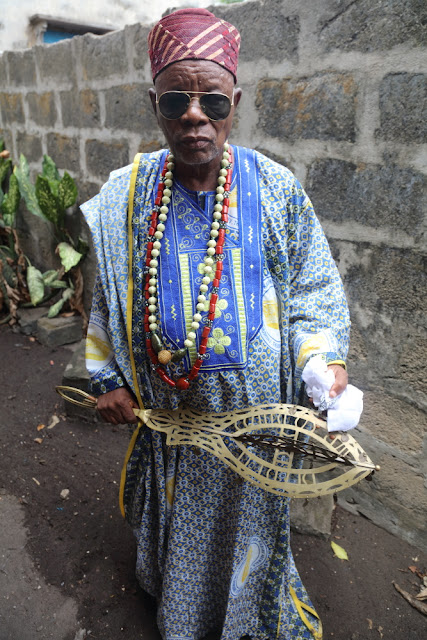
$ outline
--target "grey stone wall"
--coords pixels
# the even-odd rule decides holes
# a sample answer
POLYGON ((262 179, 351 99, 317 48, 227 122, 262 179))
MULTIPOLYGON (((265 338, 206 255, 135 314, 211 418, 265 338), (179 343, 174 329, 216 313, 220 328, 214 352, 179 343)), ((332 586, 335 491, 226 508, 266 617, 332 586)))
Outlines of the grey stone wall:
MULTIPOLYGON (((424 369, 427 360, 426 215, 426 106, 427 60, 423 27, 426 21, 427 5, 421 0, 268 0, 231 6, 215 6, 215 12, 233 22, 243 33, 238 83, 245 89, 231 141, 258 149, 290 167, 306 187, 327 234, 345 284, 352 316, 352 344, 349 356, 350 381, 365 391, 365 411, 356 435, 382 469, 370 483, 365 482, 339 497, 340 503, 427 550, 425 519, 427 504, 427 392, 424 369)), ((97 192, 111 170, 129 162, 136 152, 156 149, 164 144, 146 94, 151 81, 145 45, 149 26, 135 25, 102 37, 87 36, 28 51, 4 53, 0 58, 0 129, 14 155, 25 152, 34 171, 45 152, 78 179, 81 202, 97 192)), ((28 237, 28 251, 45 260, 42 249, 46 234, 40 229, 37 243, 26 216, 21 224, 28 237)), ((86 281, 92 282, 94 266, 90 259, 86 265, 86 281)), ((74 225, 86 233, 82 221, 75 216, 74 225)))

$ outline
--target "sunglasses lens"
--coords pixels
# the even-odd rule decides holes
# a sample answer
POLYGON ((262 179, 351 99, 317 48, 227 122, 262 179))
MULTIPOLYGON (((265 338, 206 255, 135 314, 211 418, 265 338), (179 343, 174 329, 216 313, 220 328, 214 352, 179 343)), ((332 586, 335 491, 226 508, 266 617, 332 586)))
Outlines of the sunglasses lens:
POLYGON ((200 104, 204 112, 205 112, 209 119, 214 120, 222 120, 227 118, 231 109, 231 103, 228 97, 224 95, 212 93, 201 96, 200 100, 200 104))
POLYGON ((184 114, 188 107, 190 102, 190 98, 187 94, 179 92, 170 91, 170 92, 165 93, 160 97, 158 102, 160 113, 167 119, 178 119, 184 114))
MULTIPOLYGON (((161 95, 158 102, 160 112, 164 118, 172 120, 180 118, 187 110, 191 100, 189 95, 184 92, 176 91, 168 91, 161 95)), ((199 100, 201 107, 208 118, 215 121, 226 119, 230 113, 231 107, 230 99, 225 95, 217 93, 202 94, 199 100)))

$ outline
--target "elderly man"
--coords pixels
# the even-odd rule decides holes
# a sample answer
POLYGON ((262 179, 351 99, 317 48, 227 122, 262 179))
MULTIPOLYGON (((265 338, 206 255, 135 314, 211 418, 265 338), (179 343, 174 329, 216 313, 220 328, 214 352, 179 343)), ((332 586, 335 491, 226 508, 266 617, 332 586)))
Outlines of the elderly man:
MULTIPOLYGON (((340 394, 348 384, 344 361, 348 342, 348 313, 341 282, 325 239, 307 196, 291 172, 258 153, 228 144, 233 116, 242 94, 235 86, 240 36, 236 28, 203 9, 185 9, 162 18, 148 36, 154 86, 149 95, 169 149, 137 156, 133 165, 114 172, 98 196, 82 207, 93 234, 98 263, 87 347, 87 362, 101 415, 111 423, 135 423, 134 407, 177 408, 181 402, 192 408, 210 412, 228 411, 265 403, 301 402, 303 398, 301 371, 312 354, 321 354, 336 376, 330 395, 340 394)), ((222 630, 221 640, 283 640, 321 637, 320 623, 298 576, 290 550, 288 501, 243 481, 212 455, 189 446, 167 448, 161 434, 141 427, 134 432, 122 476, 122 506, 137 539, 137 576, 142 588, 156 597, 158 604, 158 625, 164 640, 199 640, 212 630, 222 630)))

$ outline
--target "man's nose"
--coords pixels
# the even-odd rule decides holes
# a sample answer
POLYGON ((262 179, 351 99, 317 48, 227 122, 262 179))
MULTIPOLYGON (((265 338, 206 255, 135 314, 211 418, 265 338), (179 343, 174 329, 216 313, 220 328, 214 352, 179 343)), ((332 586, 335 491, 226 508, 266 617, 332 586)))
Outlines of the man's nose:
POLYGON ((198 97, 194 96, 195 97, 191 97, 190 102, 187 109, 181 118, 187 119, 189 121, 197 121, 197 122, 201 121, 205 122, 206 121, 210 121, 203 110, 198 97))

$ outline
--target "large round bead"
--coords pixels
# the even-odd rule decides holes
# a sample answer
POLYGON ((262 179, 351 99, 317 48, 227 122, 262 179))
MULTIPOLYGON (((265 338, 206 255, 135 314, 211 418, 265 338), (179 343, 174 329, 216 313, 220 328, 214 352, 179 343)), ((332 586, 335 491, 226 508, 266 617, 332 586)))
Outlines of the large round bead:
POLYGON ((176 379, 176 388, 179 390, 187 390, 190 384, 188 379, 184 377, 183 377, 176 379))
POLYGON ((169 350, 163 349, 158 353, 158 360, 160 364, 165 365, 169 364, 172 358, 172 354, 169 350))

